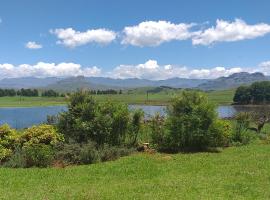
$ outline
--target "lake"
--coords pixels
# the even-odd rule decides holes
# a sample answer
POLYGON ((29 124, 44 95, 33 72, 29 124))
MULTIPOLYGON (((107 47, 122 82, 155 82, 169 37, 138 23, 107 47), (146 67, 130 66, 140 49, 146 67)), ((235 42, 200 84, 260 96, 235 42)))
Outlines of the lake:
MULTIPOLYGON (((47 107, 41 107, 19 108, 0 108, 0 124, 8 123, 12 127, 18 129, 29 127, 35 124, 45 123, 47 119, 47 115, 55 115, 68 109, 66 106, 49 106, 47 107)), ((217 108, 218 114, 220 118, 226 118, 233 117, 236 113, 244 111, 253 111, 259 108, 258 106, 232 106, 220 106, 217 108)), ((148 118, 152 116, 158 112, 162 115, 166 115, 166 106, 137 105, 129 105, 130 110, 138 109, 142 109, 145 113, 145 117, 148 118)))

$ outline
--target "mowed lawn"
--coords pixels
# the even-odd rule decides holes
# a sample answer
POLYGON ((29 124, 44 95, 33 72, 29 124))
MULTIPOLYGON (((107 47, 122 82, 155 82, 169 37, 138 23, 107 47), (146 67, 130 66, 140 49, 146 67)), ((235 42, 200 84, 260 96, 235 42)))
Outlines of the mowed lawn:
POLYGON ((0 168, 0 199, 112 199, 238 199, 270 199, 270 145, 252 145, 248 146, 227 148, 222 153, 201 153, 168 155, 164 154, 146 154, 140 153, 125 157, 115 161, 84 166, 75 166, 62 169, 53 168, 41 169, 10 169, 0 168))

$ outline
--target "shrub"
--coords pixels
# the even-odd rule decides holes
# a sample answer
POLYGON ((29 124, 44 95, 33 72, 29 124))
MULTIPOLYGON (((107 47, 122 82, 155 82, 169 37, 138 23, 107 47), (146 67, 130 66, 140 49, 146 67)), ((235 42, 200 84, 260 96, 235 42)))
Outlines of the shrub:
POLYGON ((1 163, 8 159, 12 154, 13 149, 15 148, 16 144, 18 141, 18 135, 16 131, 17 130, 11 129, 7 124, 3 124, 5 125, 0 126, 0 163, 1 163))
POLYGON ((24 168, 28 166, 27 165, 26 160, 27 160, 26 156, 25 151, 21 150, 23 149, 19 147, 16 147, 13 153, 9 158, 7 161, 7 162, 4 163, 4 167, 20 168, 24 168))
POLYGON ((42 144, 49 145, 53 145, 59 142, 64 140, 63 136, 57 132, 54 126, 48 125, 42 124, 44 125, 34 126, 33 126, 25 130, 20 137, 20 143, 24 146, 35 144, 42 144))
POLYGON ((98 162, 100 160, 98 151, 96 147, 95 143, 91 142, 81 144, 72 142, 74 143, 63 144, 65 143, 63 143, 55 146, 56 152, 55 160, 63 162, 66 164, 90 164, 98 162))
POLYGON ((4 162, 7 158, 11 156, 12 152, 11 150, 6 148, 1 145, 0 146, 0 164, 4 162))
POLYGON ((79 159, 81 164, 90 164, 98 162, 100 160, 99 153, 96 148, 95 144, 90 142, 89 142, 86 144, 81 146, 80 152, 79 155, 79 159))
POLYGON ((24 146, 22 150, 25 155, 26 159, 26 167, 34 167, 32 166, 39 167, 46 167, 51 165, 54 158, 54 152, 52 146, 43 144, 29 144, 31 145, 24 146))
POLYGON ((19 136, 15 129, 11 129, 9 125, 5 124, 1 126, 0 127, 0 145, 1 145, 6 148, 9 149, 13 149, 18 141, 18 138, 19 136))
POLYGON ((60 132, 64 134, 66 138, 71 139, 79 143, 85 143, 88 141, 93 141, 100 145, 107 143, 111 145, 119 145, 125 142, 126 137, 128 133, 129 114, 128 107, 126 104, 108 102, 102 103, 98 103, 87 93, 82 92, 78 92, 71 96, 71 99, 68 107, 68 111, 61 114, 58 125, 60 132))
POLYGON ((144 112, 140 109, 136 110, 135 110, 132 117, 131 128, 131 132, 132 132, 131 136, 133 137, 133 141, 132 143, 134 146, 137 142, 140 129, 141 131, 142 125, 142 121, 144 118, 144 112))
POLYGON ((256 135, 250 130, 251 116, 249 113, 245 112, 241 112, 240 114, 239 112, 235 118, 235 122, 234 129, 232 133, 231 140, 232 144, 235 145, 247 144, 249 143, 256 138, 256 135))
POLYGON ((79 143, 57 143, 59 144, 55 145, 55 153, 56 151, 55 159, 58 161, 64 162, 66 164, 80 164, 80 151, 81 147, 79 143))
POLYGON ((151 136, 153 145, 154 143, 154 148, 159 149, 157 150, 162 150, 163 147, 168 145, 164 144, 166 143, 166 139, 165 132, 166 131, 164 126, 165 124, 164 118, 162 117, 158 114, 155 115, 155 116, 151 118, 149 125, 151 130, 151 136))
POLYGON ((121 147, 110 146, 108 145, 104 145, 100 150, 99 148, 100 153, 100 157, 101 161, 110 161, 118 159, 120 157, 129 155, 130 153, 134 151, 135 150, 131 148, 121 147))
POLYGON ((214 105, 208 101, 206 95, 200 92, 192 91, 183 91, 181 95, 173 100, 171 106, 168 107, 168 117, 166 120, 166 124, 167 132, 164 147, 171 151, 194 151, 208 149, 206 148, 221 146, 222 142, 221 141, 224 130, 220 127, 218 127, 219 124, 216 111, 214 105))

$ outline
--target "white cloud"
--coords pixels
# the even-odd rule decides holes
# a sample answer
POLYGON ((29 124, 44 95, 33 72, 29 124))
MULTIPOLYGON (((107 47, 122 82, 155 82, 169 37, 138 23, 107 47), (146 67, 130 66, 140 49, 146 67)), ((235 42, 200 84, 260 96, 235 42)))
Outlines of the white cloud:
POLYGON ((184 23, 176 24, 166 21, 145 21, 135 26, 131 26, 125 27, 123 31, 124 35, 121 43, 123 44, 127 44, 141 47, 148 46, 157 46, 164 42, 168 42, 174 40, 185 40, 190 38, 195 33, 189 32, 190 28, 195 24, 186 24, 184 23))
POLYGON ((25 46, 26 48, 31 49, 41 49, 42 47, 42 45, 37 43, 33 41, 30 41, 26 43, 25 46))
POLYGON ((101 69, 95 66, 93 67, 82 67, 81 65, 73 63, 61 63, 57 64, 53 63, 48 63, 40 62, 34 65, 24 64, 23 64, 16 66, 15 66, 11 64, 0 64, 0 70, 1 78, 6 78, 27 77, 31 76, 38 77, 65 77, 82 75, 87 76, 96 76, 100 75, 101 71, 101 69))
POLYGON ((56 35, 59 40, 56 43, 61 44, 67 47, 73 48, 78 46, 85 45, 89 43, 94 43, 103 44, 103 45, 111 43, 112 41, 116 39, 116 33, 112 31, 105 29, 96 29, 88 30, 84 32, 80 32, 75 30, 71 28, 66 28, 68 29, 60 29, 50 30, 50 33, 56 35))
POLYGON ((193 46, 194 45, 208 45, 219 42, 230 42, 248 39, 252 39, 258 37, 263 36, 268 33, 270 33, 270 25, 263 23, 261 23, 253 25, 249 25, 244 21, 240 19, 237 19, 233 22, 231 22, 223 20, 217 20, 216 22, 216 26, 214 27, 209 28, 196 34, 192 39, 193 46))
POLYGON ((209 68, 191 69, 184 66, 165 65, 163 66, 158 64, 156 60, 148 60, 145 64, 131 65, 121 65, 115 68, 109 75, 115 78, 138 78, 155 80, 159 80, 177 77, 186 78, 205 78, 209 79, 216 78, 222 76, 226 76, 243 71, 243 69, 239 67, 227 68, 221 67, 209 68))
POLYGON ((269 76, 270 74, 270 61, 266 61, 261 63, 260 63, 258 67, 258 70, 264 73, 264 74, 269 76))

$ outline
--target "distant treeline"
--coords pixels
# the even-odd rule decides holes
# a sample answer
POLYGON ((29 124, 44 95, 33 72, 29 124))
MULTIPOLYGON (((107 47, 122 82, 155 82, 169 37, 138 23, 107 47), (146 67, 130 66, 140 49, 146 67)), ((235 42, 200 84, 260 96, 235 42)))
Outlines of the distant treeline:
MULTIPOLYGON (((38 97, 39 95, 39 91, 36 89, 25 89, 23 88, 19 90, 11 89, 1 89, 0 87, 0 97, 8 96, 12 97, 13 96, 19 96, 34 97, 38 97)), ((63 96, 63 94, 59 94, 59 93, 53 90, 46 90, 41 92, 41 96, 46 97, 54 97, 63 96)))
POLYGON ((122 90, 117 91, 119 90, 108 89, 110 90, 92 90, 88 92, 91 94, 95 94, 99 95, 104 94, 122 94, 122 90))
POLYGON ((238 87, 236 91, 233 99, 234 103, 239 104, 259 104, 270 103, 270 81, 264 81, 260 82, 255 82, 249 86, 242 86, 238 87))
MULTIPOLYGON (((1 89, 0 87, 0 97, 10 96, 10 97, 14 96, 18 96, 35 97, 41 96, 44 97, 60 97, 58 96, 64 97, 65 95, 64 93, 60 93, 56 91, 51 89, 47 90, 44 90, 39 93, 40 92, 36 89, 25 89, 23 88, 19 90, 11 89, 1 89)), ((122 94, 122 90, 114 90, 111 89, 107 90, 90 90, 89 93, 93 95, 116 94, 122 94)), ((69 95, 71 94, 69 93, 65 93, 69 95)))

